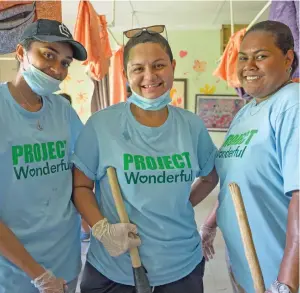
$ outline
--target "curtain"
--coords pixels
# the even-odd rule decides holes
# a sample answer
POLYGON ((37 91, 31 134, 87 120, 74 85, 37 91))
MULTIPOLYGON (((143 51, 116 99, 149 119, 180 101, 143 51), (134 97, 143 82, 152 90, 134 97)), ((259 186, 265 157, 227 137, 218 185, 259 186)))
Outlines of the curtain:
MULTIPOLYGON (((275 1, 273 0, 271 4, 269 19, 281 22, 285 24, 290 28, 293 35, 294 41, 295 44, 294 49, 299 59, 299 35, 300 31, 299 22, 299 0, 295 1, 275 1)), ((298 80, 300 76, 299 71, 299 65, 292 77, 298 80)))
POLYGON ((94 91, 91 102, 91 113, 98 111, 112 105, 125 101, 127 96, 126 91, 126 81, 123 72, 123 56, 124 48, 120 47, 117 51, 114 51, 110 63, 109 73, 104 78, 99 81, 94 79, 90 71, 89 70, 89 75, 92 80, 94 84, 94 91))
POLYGON ((91 103, 91 112, 92 114, 96 112, 109 106, 110 106, 109 91, 109 77, 107 74, 104 78, 99 81, 95 80, 96 79, 91 78, 94 84, 94 92, 92 96, 91 103))
POLYGON ((126 80, 123 73, 123 60, 124 48, 123 46, 118 49, 118 50, 113 52, 113 55, 111 59, 111 64, 109 73, 110 79, 110 103, 111 105, 126 101, 127 96, 126 91, 126 80))

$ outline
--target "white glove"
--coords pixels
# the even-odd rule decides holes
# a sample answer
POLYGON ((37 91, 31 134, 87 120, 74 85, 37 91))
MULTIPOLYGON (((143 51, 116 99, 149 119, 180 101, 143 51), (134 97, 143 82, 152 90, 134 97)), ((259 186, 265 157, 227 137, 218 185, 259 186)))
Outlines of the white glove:
POLYGON ((208 261, 213 258, 213 256, 215 253, 213 245, 213 242, 216 236, 216 234, 217 228, 213 228, 205 225, 202 225, 200 228, 200 236, 202 240, 202 250, 206 261, 208 261))
POLYGON ((40 293, 62 293, 66 292, 63 290, 67 289, 66 282, 62 279, 57 279, 53 274, 51 271, 47 270, 47 271, 32 281, 32 284, 38 289, 40 293))
POLYGON ((287 292, 291 292, 289 288, 287 287, 289 286, 284 285, 282 286, 286 287, 286 289, 280 288, 280 284, 277 280, 272 283, 270 288, 264 292, 267 293, 276 293, 287 292))
POLYGON ((92 228, 92 232, 93 236, 99 240, 103 245, 106 249, 110 255, 115 257, 127 252, 130 249, 141 245, 141 241, 137 234, 137 229, 134 224, 126 223, 110 224, 105 217, 104 219, 95 224, 92 228))

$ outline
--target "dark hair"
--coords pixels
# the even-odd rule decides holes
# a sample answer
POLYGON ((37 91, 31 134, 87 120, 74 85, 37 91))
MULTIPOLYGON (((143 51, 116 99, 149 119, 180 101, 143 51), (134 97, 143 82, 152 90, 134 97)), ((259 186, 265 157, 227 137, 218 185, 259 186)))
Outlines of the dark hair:
POLYGON ((289 51, 287 50, 293 50, 294 52, 294 59, 291 68, 292 68, 291 75, 293 75, 293 74, 297 68, 299 63, 297 53, 294 49, 294 39, 291 31, 289 27, 283 23, 277 21, 267 20, 268 21, 263 21, 256 24, 249 29, 246 33, 244 37, 245 38, 249 33, 259 31, 263 31, 272 34, 275 39, 275 43, 278 48, 282 51, 284 55, 289 51))
POLYGON ((23 46, 23 47, 25 50, 29 50, 32 43, 36 41, 37 40, 33 38, 29 38, 27 39, 26 39, 19 43, 23 46))
MULTIPOLYGON (((26 51, 30 50, 31 44, 36 41, 34 38, 30 38, 26 39, 19 43, 26 51)), ((16 61, 17 59, 18 64, 17 68, 19 69, 20 65, 20 61, 19 61, 16 56, 16 61)))
POLYGON ((70 103, 71 105, 72 103, 72 99, 70 95, 66 93, 60 93, 62 94, 58 94, 68 100, 70 103))
POLYGON ((134 47, 139 44, 148 43, 154 43, 158 44, 165 50, 169 57, 171 62, 173 61, 173 56, 172 51, 168 42, 163 36, 158 33, 151 34, 146 31, 143 31, 140 35, 136 37, 130 38, 124 48, 123 63, 125 72, 127 72, 127 66, 130 50, 134 47))
POLYGON ((132 93, 131 86, 130 88, 129 84, 126 84, 126 91, 132 93))

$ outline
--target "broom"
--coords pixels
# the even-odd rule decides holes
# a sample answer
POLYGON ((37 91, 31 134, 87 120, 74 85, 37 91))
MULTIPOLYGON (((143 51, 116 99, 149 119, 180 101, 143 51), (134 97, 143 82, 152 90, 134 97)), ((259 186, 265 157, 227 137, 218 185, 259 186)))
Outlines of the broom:
POLYGON ((239 186, 235 183, 230 183, 229 187, 235 208, 235 210, 237 217, 239 226, 244 248, 245 253, 248 263, 253 281, 254 287, 256 293, 265 293, 265 287, 263 278, 261 270, 255 248, 250 227, 249 224, 245 208, 241 193, 239 186))
MULTIPOLYGON (((146 275, 146 271, 141 262, 140 256, 137 248, 133 248, 129 250, 133 269, 135 286, 136 290, 136 293, 152 293, 148 278, 146 275)), ((121 223, 130 223, 125 207, 123 200, 115 170, 112 166, 107 169, 107 173, 112 193, 116 207, 121 223)))

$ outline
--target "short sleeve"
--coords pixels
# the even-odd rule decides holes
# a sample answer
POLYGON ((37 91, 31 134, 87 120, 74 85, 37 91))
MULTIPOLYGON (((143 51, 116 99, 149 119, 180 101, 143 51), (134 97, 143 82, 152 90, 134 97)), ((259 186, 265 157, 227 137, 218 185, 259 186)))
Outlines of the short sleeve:
POLYGON ((75 149, 74 153, 72 157, 72 161, 76 167, 84 173, 88 177, 92 180, 98 179, 99 169, 99 146, 97 136, 95 131, 91 120, 89 120, 80 133, 80 134, 75 145, 75 149))
POLYGON ((200 169, 200 171, 198 175, 197 173, 197 177, 202 176, 206 176, 213 170, 215 163, 215 158, 217 150, 217 149, 212 140, 202 120, 200 120, 200 130, 198 140, 198 161, 200 169))
POLYGON ((74 150, 76 141, 80 133, 83 128, 83 124, 74 109, 70 106, 70 119, 71 137, 71 151, 73 154, 74 150))
POLYGON ((276 120, 275 129, 276 148, 279 164, 281 171, 283 179, 284 185, 284 190, 285 194, 295 190, 299 190, 299 103, 279 115, 276 120))

